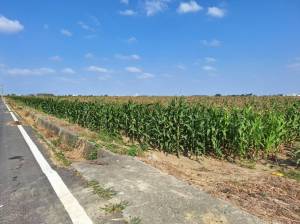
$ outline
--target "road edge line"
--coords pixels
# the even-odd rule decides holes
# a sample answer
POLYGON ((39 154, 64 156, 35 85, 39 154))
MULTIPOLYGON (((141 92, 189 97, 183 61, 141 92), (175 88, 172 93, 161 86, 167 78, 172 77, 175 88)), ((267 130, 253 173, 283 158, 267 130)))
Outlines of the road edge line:
MULTIPOLYGON (((40 167, 42 171, 46 176, 50 183, 56 194, 60 200, 69 216, 74 224, 93 224, 92 220, 89 217, 84 209, 73 195, 65 184, 62 179, 56 171, 51 168, 51 167, 36 145, 31 139, 22 125, 17 125, 17 126, 29 148, 36 160, 40 167)), ((3 100, 4 105, 6 106, 12 117, 14 121, 19 121, 15 115, 8 105, 7 105, 5 101, 3 100)))

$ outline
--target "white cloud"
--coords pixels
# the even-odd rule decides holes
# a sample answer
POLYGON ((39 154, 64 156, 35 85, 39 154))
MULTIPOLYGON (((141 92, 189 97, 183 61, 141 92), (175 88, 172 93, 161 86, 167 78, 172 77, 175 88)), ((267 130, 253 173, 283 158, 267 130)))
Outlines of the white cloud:
POLYGON ((129 4, 129 0, 120 0, 121 3, 125 4, 129 4))
POLYGON ((181 70, 186 70, 186 67, 184 65, 180 64, 179 63, 176 67, 181 70))
POLYGON ((93 54, 89 52, 87 53, 83 56, 87 59, 91 59, 95 58, 94 54, 93 54))
POLYGON ((132 10, 128 9, 127 10, 119 11, 119 14, 125 16, 131 16, 136 15, 136 12, 132 10))
POLYGON ((159 12, 163 11, 168 8, 168 2, 171 0, 146 0, 145 4, 145 8, 147 16, 151 16, 154 15, 159 12))
POLYGON ((177 10, 177 12, 182 14, 186 13, 190 13, 197 12, 203 9, 204 8, 197 3, 198 2, 191 0, 193 1, 187 2, 181 2, 177 10))
POLYGON ((89 67, 85 69, 90 72, 101 73, 107 73, 111 72, 107 69, 102 67, 93 66, 89 66, 89 67))
POLYGON ((295 58, 291 63, 287 65, 287 68, 293 71, 300 71, 300 58, 295 58))
POLYGON ((30 69, 26 68, 14 68, 8 69, 6 70, 7 74, 12 75, 20 75, 24 76, 29 75, 43 75, 52 74, 56 72, 54 69, 50 68, 47 68, 45 67, 43 68, 30 69))
POLYGON ((62 73, 67 74, 75 74, 76 72, 71 68, 65 68, 61 70, 62 73))
POLYGON ((124 69, 128 72, 133 73, 142 73, 142 70, 139 68, 131 66, 127 67, 124 69))
POLYGON ((211 57, 205 57, 204 59, 206 63, 213 63, 217 61, 215 58, 211 57))
POLYGON ((136 54, 128 55, 117 54, 114 56, 118 59, 125 60, 140 60, 141 58, 140 56, 136 54))
POLYGON ((62 35, 69 37, 71 37, 73 35, 69 30, 65 29, 61 29, 61 31, 60 31, 62 35))
POLYGON ((0 33, 4 33, 8 34, 17 33, 23 30, 24 28, 24 26, 17 20, 11 20, 5 17, 0 15, 0 33))
POLYGON ((216 39, 214 39, 209 41, 207 40, 202 40, 201 42, 204 46, 211 47, 220 47, 222 43, 220 43, 222 42, 216 39))
POLYGON ((91 27, 85 23, 81 21, 79 21, 78 24, 81 28, 88 31, 95 32, 95 29, 91 27))
POLYGON ((136 37, 133 37, 133 36, 129 38, 128 37, 127 42, 131 44, 132 43, 138 42, 137 41, 136 37))
POLYGON ((212 66, 208 65, 206 65, 201 68, 205 71, 206 71, 213 72, 211 71, 216 71, 216 68, 212 66))
POLYGON ((57 62, 59 62, 63 60, 60 56, 56 55, 56 56, 49 57, 49 60, 57 62))
POLYGON ((150 79, 155 77, 156 76, 150 73, 143 73, 137 76, 138 79, 150 79))
POLYGON ((225 16, 225 10, 217 7, 209 7, 208 10, 207 14, 214 17, 221 18, 225 16))

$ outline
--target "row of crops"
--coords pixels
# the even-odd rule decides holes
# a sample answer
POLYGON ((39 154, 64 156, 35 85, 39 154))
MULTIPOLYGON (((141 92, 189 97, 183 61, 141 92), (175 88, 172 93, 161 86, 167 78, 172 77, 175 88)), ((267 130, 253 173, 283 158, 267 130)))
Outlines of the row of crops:
POLYGON ((249 104, 242 107, 221 107, 199 104, 191 104, 182 99, 175 99, 166 104, 142 104, 130 102, 120 103, 101 101, 98 100, 94 102, 90 101, 70 100, 66 98, 48 97, 21 97, 15 96, 10 98, 41 111, 69 121, 90 129, 94 131, 105 131, 113 135, 127 135, 131 140, 145 144, 168 153, 172 153, 186 156, 190 155, 213 154, 217 156, 229 156, 252 157, 271 154, 277 152, 283 144, 289 144, 300 137, 300 104, 299 100, 290 101, 278 104, 274 103, 267 108, 262 109, 258 109, 253 105, 249 104))

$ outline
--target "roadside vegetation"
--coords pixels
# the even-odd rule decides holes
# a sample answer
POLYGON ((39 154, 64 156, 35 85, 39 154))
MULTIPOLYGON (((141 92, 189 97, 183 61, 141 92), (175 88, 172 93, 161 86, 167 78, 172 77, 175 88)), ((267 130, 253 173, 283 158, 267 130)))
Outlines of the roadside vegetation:
MULTIPOLYGON (((192 103, 183 98, 175 98, 164 103, 137 103, 130 101, 121 103, 113 101, 95 99, 94 101, 80 98, 76 99, 63 97, 21 97, 13 96, 12 99, 41 111, 80 125, 93 131, 108 133, 113 136, 121 135, 127 137, 133 142, 144 144, 167 153, 188 156, 197 156, 205 154, 214 155, 218 157, 225 157, 254 158, 270 156, 276 153, 285 145, 290 145, 300 137, 300 98, 286 98, 279 97, 277 102, 275 98, 264 97, 260 99, 255 96, 251 102, 251 97, 238 97, 234 105, 232 98, 221 101, 216 97, 216 104, 209 97, 192 103)), ((136 155, 136 150, 132 147, 128 153, 132 155, 136 155)), ((300 154, 296 152, 296 157, 300 154)))

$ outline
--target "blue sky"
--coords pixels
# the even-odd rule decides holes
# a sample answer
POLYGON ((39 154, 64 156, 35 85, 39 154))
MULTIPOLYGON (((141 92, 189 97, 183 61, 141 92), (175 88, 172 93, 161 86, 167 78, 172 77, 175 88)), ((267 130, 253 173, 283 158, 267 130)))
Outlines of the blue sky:
POLYGON ((300 0, 253 0, 249 1, 189 0, 91 0, 82 1, 66 0, 62 1, 56 0, 47 1, 33 0, 22 1, 12 0, 0 0, 0 84, 4 84, 6 92, 22 94, 45 92, 60 94, 159 95, 230 94, 253 93, 257 94, 300 93, 300 0))

